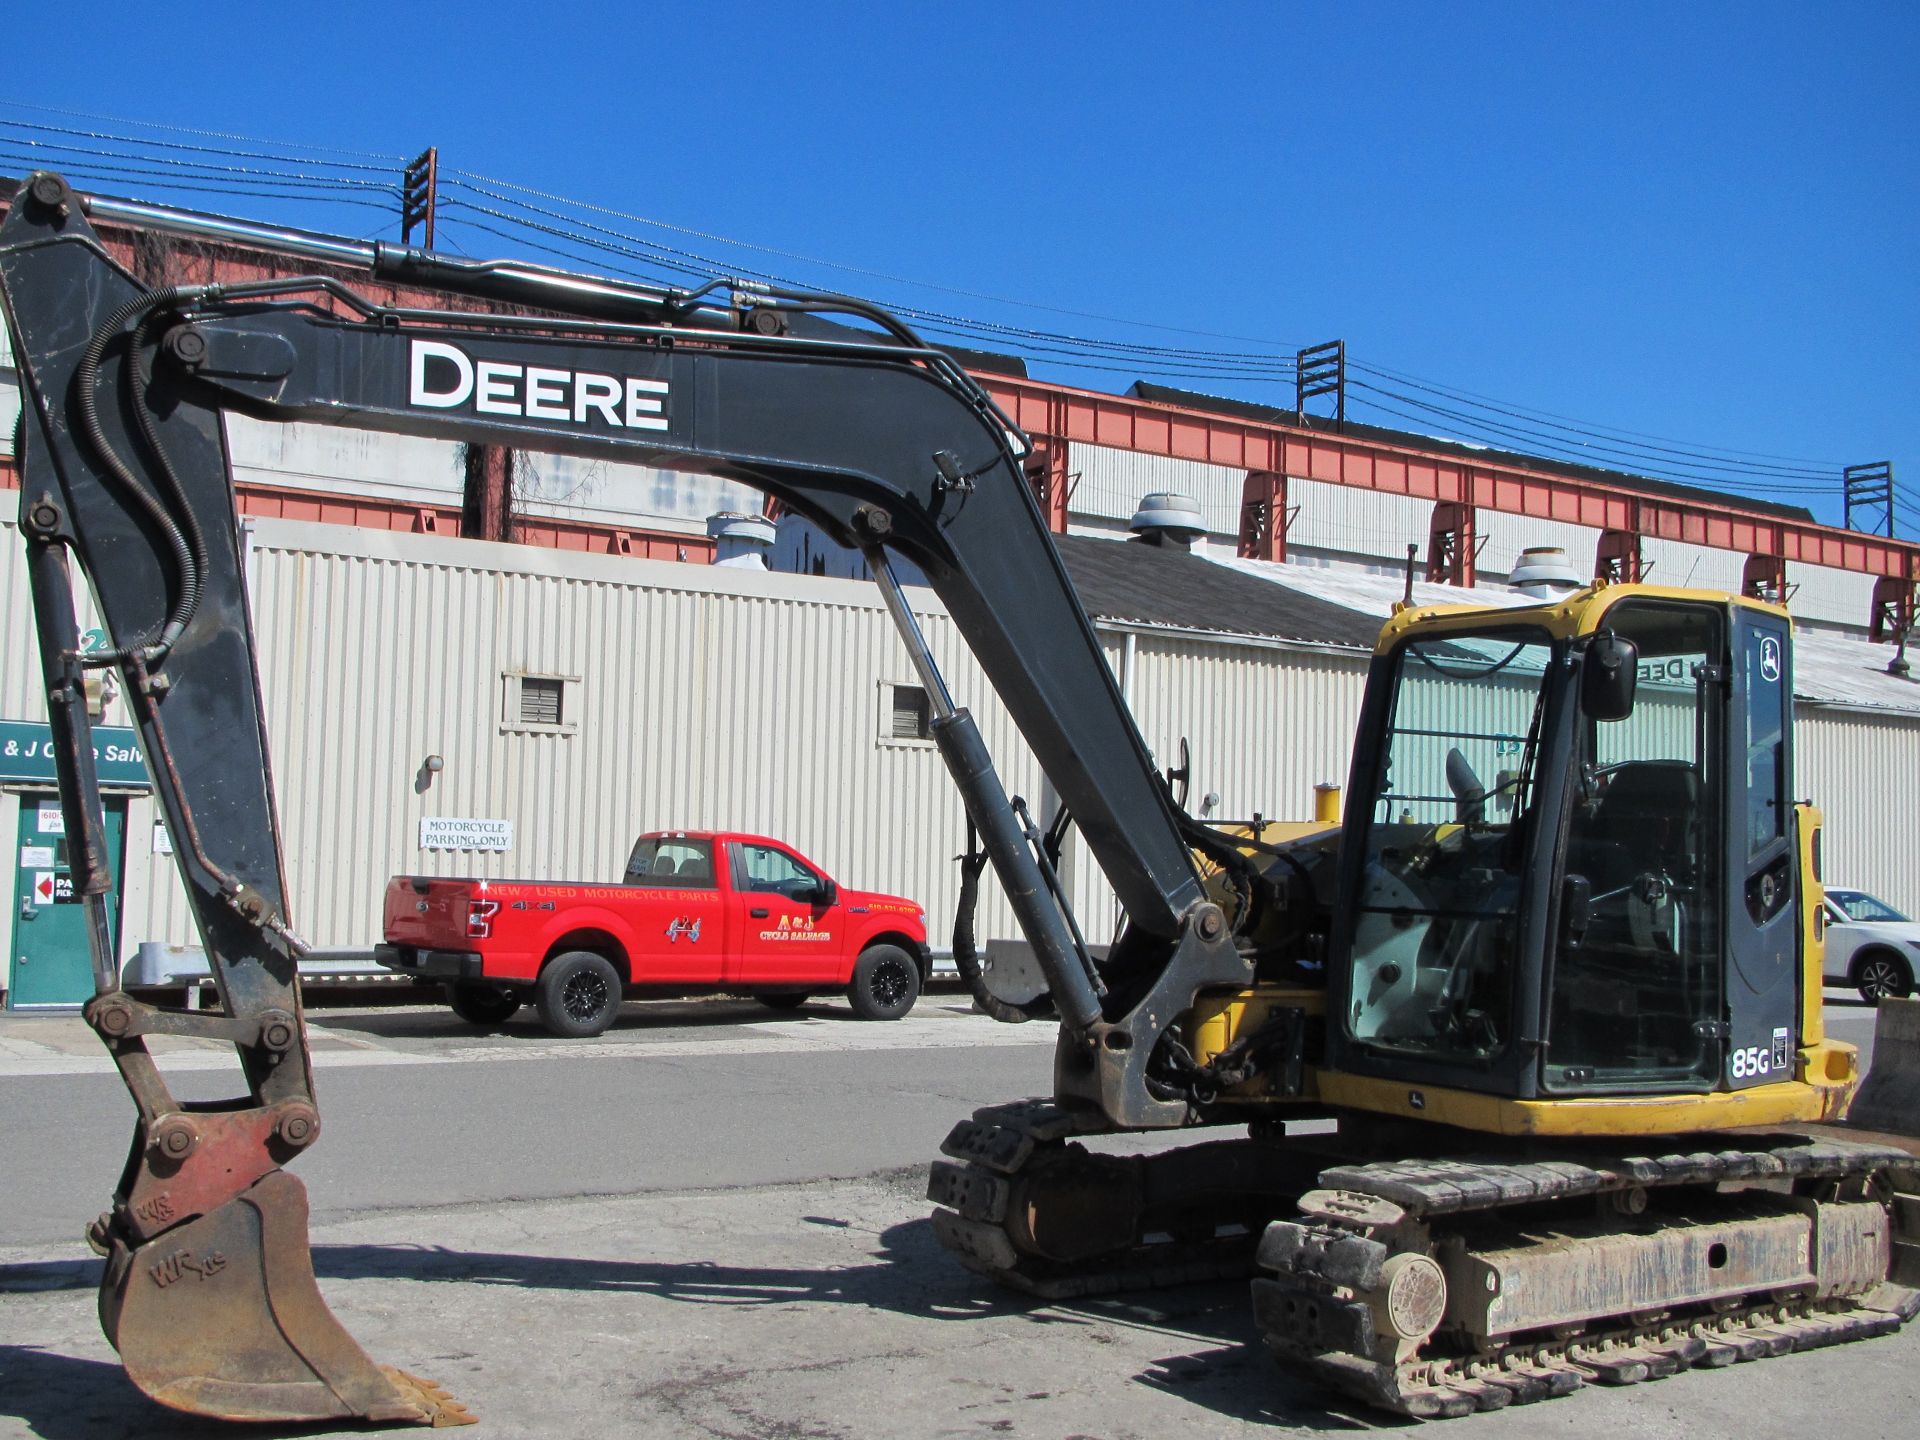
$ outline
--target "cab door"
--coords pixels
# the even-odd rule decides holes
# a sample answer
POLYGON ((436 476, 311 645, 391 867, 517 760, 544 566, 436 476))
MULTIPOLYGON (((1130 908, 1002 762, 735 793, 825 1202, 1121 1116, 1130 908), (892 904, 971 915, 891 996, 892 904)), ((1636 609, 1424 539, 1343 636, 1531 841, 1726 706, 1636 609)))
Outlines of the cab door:
POLYGON ((1782 617, 1738 605, 1734 609, 1730 718, 1726 763, 1729 782, 1724 829, 1726 877, 1725 911, 1729 972, 1727 980, 1728 1043, 1725 1082, 1734 1089, 1790 1079, 1793 1053, 1797 1050, 1799 886, 1793 801, 1792 680, 1788 622, 1782 617))
POLYGON ((846 982, 845 941, 841 912, 825 903, 828 884, 825 877, 785 848, 757 841, 733 841, 728 844, 734 889, 730 902, 732 933, 739 938, 729 958, 729 982, 741 986, 815 984, 836 985, 846 982))

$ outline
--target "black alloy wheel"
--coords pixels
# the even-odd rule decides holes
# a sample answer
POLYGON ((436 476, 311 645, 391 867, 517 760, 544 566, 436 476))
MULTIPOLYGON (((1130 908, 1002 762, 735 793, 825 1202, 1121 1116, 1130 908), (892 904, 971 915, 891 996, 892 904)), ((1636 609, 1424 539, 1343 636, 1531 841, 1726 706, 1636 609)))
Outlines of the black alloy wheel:
POLYGON ((565 1038, 586 1038, 602 1034, 613 1022, 623 997, 621 976, 607 958, 592 952, 567 952, 552 959, 542 971, 536 989, 536 1005, 543 1023, 552 1034, 565 1038))
POLYGON ((913 957, 902 948, 888 943, 870 946, 857 960, 848 993, 852 1009, 864 1020, 897 1020, 910 1010, 920 994, 921 974, 913 957))
POLYGON ((1904 998, 1913 992, 1914 978, 1912 968, 1902 956, 1890 950, 1876 949, 1858 958, 1854 965, 1855 982, 1861 996, 1871 1004, 1885 998, 1904 998))

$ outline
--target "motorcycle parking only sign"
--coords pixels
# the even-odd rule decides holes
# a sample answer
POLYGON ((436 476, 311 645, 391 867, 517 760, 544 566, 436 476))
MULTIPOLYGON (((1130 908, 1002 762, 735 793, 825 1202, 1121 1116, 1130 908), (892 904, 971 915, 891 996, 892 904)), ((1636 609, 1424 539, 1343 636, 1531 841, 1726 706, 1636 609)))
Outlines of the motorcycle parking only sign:
POLYGON ((513 847, 513 823, 508 820, 449 817, 421 817, 418 848, 427 849, 498 852, 510 852, 513 847))

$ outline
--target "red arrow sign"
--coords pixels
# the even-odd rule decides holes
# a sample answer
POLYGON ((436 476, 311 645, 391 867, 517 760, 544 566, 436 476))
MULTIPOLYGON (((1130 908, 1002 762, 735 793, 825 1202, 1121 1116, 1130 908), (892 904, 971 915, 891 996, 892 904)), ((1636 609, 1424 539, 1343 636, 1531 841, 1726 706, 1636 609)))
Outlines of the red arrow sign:
POLYGON ((35 878, 34 891, 37 903, 48 904, 53 902, 55 891, 54 876, 52 872, 38 872, 35 878))

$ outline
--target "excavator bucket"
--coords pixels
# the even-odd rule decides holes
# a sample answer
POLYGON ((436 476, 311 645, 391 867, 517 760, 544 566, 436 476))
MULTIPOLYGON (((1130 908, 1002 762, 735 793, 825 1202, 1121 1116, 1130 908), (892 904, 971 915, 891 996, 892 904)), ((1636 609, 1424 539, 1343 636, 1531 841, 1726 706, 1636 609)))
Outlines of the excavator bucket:
POLYGON ((154 1399, 180 1411, 231 1420, 296 1422, 345 1419, 440 1426, 471 1424, 475 1417, 434 1383, 372 1361, 334 1317, 318 1290, 308 1244, 308 1207, 304 1186, 294 1176, 275 1168, 231 1201, 141 1244, 113 1238, 99 1300, 102 1326, 136 1385, 154 1399))

